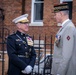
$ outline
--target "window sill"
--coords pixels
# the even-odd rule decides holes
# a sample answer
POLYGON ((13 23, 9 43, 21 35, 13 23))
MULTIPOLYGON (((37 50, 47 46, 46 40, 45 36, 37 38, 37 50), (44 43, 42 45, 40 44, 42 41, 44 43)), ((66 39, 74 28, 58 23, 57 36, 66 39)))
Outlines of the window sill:
POLYGON ((33 22, 28 25, 30 26, 43 26, 43 22, 33 22))

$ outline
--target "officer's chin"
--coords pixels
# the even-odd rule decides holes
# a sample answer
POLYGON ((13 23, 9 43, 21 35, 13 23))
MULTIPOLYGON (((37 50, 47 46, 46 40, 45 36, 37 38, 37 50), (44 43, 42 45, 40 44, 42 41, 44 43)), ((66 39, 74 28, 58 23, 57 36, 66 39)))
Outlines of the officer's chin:
POLYGON ((30 29, 25 29, 25 33, 26 32, 30 29))

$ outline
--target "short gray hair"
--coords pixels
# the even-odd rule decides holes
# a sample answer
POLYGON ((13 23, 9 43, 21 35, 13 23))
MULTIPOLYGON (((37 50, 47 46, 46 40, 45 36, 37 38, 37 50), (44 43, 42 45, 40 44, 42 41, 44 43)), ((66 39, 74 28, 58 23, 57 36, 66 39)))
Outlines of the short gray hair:
POLYGON ((61 11, 65 14, 63 15, 69 15, 69 10, 61 11))

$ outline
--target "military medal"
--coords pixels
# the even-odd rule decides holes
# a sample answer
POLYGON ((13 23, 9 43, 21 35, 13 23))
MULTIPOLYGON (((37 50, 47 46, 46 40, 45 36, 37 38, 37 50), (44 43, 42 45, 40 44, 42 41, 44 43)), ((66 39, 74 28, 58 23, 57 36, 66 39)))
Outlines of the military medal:
POLYGON ((31 38, 30 37, 26 37, 27 39, 27 41, 28 45, 33 46, 33 42, 31 38))
POLYGON ((60 35, 56 35, 55 39, 55 43, 57 47, 59 47, 61 36, 60 35))

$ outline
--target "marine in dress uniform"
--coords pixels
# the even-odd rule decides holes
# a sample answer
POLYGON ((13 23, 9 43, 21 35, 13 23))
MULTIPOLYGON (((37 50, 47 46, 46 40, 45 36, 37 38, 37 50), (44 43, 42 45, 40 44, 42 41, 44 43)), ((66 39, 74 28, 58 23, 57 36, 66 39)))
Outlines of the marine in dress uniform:
POLYGON ((52 69, 51 71, 52 75, 73 75, 67 72, 70 72, 68 71, 69 67, 69 63, 73 54, 74 42, 74 33, 75 27, 71 20, 69 18, 69 12, 68 14, 69 10, 68 12, 69 8, 67 3, 61 3, 63 4, 59 4, 54 6, 55 18, 57 22, 57 23, 61 23, 61 27, 62 26, 57 33, 55 37, 54 50, 53 56, 52 69))
POLYGON ((36 58, 36 53, 34 49, 33 44, 32 37, 27 34, 23 32, 22 33, 23 29, 23 28, 27 28, 24 30, 25 32, 25 30, 28 31, 28 28, 25 27, 27 27, 27 23, 29 22, 28 18, 27 20, 28 14, 25 14, 23 15, 22 15, 14 19, 13 22, 17 25, 18 29, 16 32, 16 33, 13 34, 8 36, 7 41, 7 49, 9 60, 8 71, 8 75, 31 75, 32 70, 34 66, 36 58), (20 27, 23 27, 21 30, 19 25, 23 25, 20 27))

